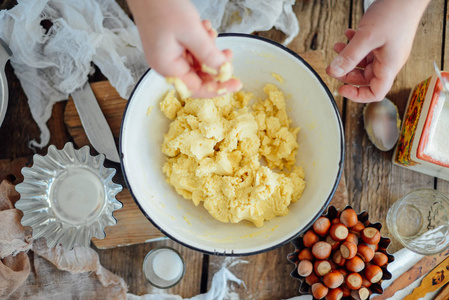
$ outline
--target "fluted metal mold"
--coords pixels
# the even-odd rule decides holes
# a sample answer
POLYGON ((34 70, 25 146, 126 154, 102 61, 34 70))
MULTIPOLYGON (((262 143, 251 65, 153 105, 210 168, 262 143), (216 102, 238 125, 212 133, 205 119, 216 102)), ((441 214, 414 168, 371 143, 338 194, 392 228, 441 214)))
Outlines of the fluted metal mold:
MULTIPOLYGON (((15 206, 24 213, 21 222, 23 226, 31 226, 33 230, 33 238, 45 237, 49 248, 61 243, 64 248, 70 250, 76 245, 83 246, 89 246, 93 237, 100 239, 105 238, 104 227, 109 226, 114 226, 117 222, 113 215, 114 211, 122 208, 122 203, 116 199, 116 195, 122 190, 122 186, 113 182, 112 179, 116 172, 114 168, 104 168, 105 155, 101 154, 96 156, 91 156, 89 146, 85 146, 77 150, 70 141, 59 151, 53 144, 49 147, 47 155, 43 156, 37 154, 33 156, 33 166, 21 168, 25 180, 16 186, 16 190, 20 193, 20 199, 15 206), (55 187, 55 181, 69 171, 75 169, 82 170, 98 179, 103 187, 100 202, 94 209, 89 216, 84 219, 76 220, 72 218, 62 218, 57 206, 52 200, 51 194, 55 187)), ((76 209, 79 204, 72 202, 67 210, 76 209)))

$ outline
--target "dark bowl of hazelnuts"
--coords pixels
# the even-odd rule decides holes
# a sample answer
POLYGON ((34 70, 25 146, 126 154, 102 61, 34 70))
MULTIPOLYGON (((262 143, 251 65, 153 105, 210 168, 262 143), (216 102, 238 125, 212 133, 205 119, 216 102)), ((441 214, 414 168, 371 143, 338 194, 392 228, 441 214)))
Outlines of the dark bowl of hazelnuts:
POLYGON ((314 299, 336 300, 341 299, 354 299, 363 300, 368 299, 374 294, 382 294, 383 290, 381 286, 382 281, 391 279, 391 274, 387 269, 388 264, 395 260, 393 256, 386 251, 391 239, 380 236, 381 223, 370 223, 368 213, 364 212, 358 213, 349 206, 339 212, 334 206, 329 206, 327 213, 317 219, 309 230, 299 237, 291 241, 296 250, 286 258, 296 266, 290 275, 300 281, 299 294, 311 294, 314 299))

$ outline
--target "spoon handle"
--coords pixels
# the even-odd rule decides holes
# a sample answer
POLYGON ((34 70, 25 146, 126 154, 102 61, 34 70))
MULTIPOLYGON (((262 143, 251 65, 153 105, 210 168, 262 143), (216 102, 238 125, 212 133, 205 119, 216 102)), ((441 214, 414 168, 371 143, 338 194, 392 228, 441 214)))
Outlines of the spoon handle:
POLYGON ((443 88, 447 94, 448 92, 449 94, 449 84, 443 77, 440 70, 437 65, 435 61, 434 62, 434 68, 442 84, 443 88))

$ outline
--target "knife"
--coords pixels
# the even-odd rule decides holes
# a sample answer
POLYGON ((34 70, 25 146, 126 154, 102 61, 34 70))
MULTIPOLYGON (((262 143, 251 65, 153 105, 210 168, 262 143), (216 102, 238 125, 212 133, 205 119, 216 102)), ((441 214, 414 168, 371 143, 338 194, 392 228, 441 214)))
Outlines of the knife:
POLYGON ((82 88, 74 91, 71 95, 81 120, 81 122, 88 138, 93 147, 100 153, 105 154, 106 158, 114 162, 120 163, 120 160, 115 141, 110 128, 97 101, 88 81, 82 88))

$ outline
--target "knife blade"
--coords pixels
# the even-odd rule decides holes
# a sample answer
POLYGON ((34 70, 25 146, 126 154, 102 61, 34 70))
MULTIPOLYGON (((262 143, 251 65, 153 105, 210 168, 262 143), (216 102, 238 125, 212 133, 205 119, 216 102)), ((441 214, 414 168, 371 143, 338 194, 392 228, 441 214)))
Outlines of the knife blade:
POLYGON ((87 82, 82 88, 74 91, 71 95, 81 120, 81 122, 88 138, 93 147, 100 153, 105 154, 106 158, 119 164, 120 160, 116 145, 111 130, 97 101, 89 83, 87 82))

